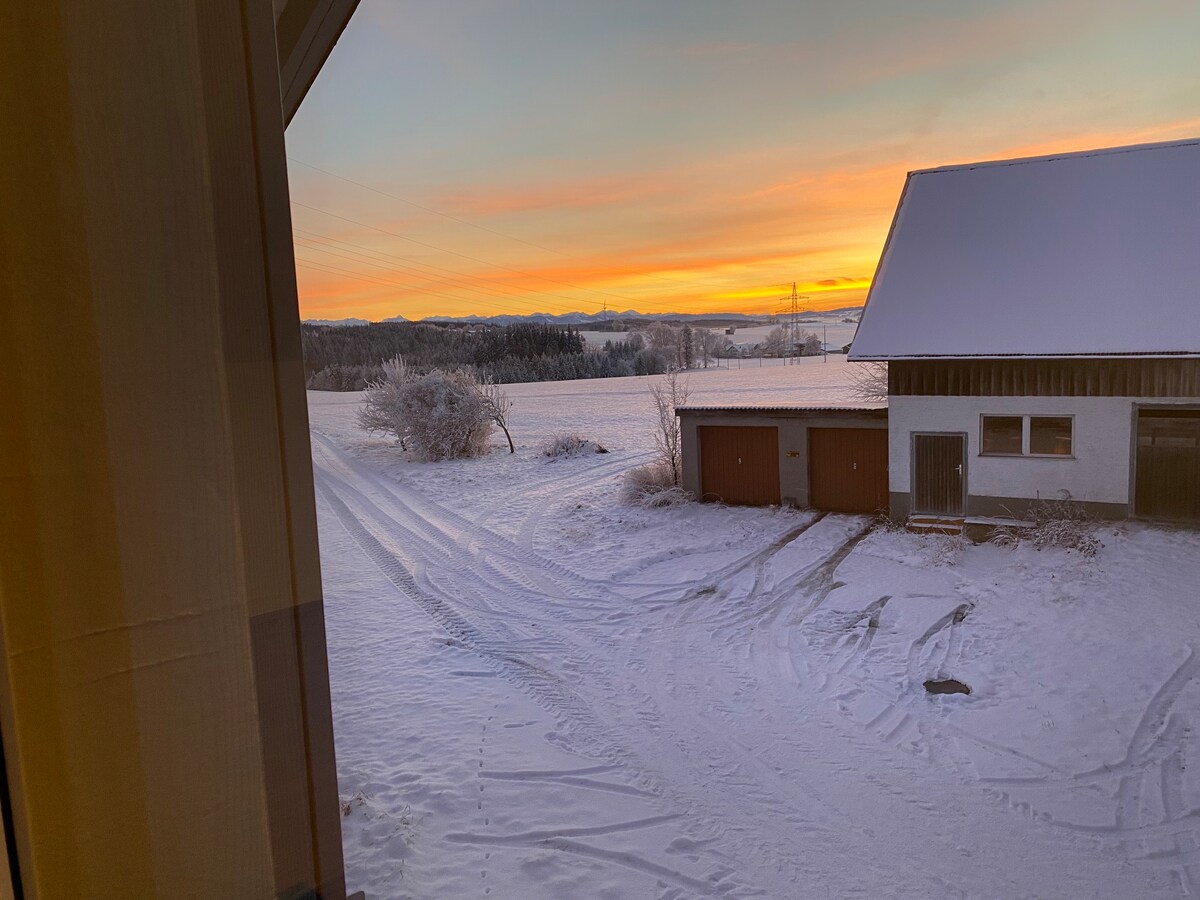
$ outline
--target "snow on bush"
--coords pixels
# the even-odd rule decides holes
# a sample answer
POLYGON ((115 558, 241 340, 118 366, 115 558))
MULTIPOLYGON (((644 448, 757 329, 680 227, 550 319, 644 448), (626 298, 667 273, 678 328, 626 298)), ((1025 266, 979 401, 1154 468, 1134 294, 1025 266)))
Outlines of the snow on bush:
POLYGON ((1096 522, 1083 505, 1073 500, 1069 492, 1063 490, 1058 499, 1041 501, 1030 507, 1028 517, 1034 526, 1029 533, 1030 542, 1038 549, 1050 547, 1076 551, 1088 558, 1095 557, 1103 545, 1096 536, 1096 522))
POLYGON ((404 417, 401 397, 404 386, 413 378, 402 358, 397 357, 382 364, 382 377, 370 383, 366 389, 363 403, 358 412, 359 426, 368 431, 390 434, 398 440, 402 446, 406 446, 407 423, 404 417))
POLYGON ((623 503, 651 508, 677 506, 691 501, 693 495, 675 484, 674 469, 669 465, 659 460, 630 470, 625 474, 621 497, 623 503))
POLYGON ((610 452, 606 448, 597 442, 578 435, 560 434, 551 439, 542 447, 542 455, 553 459, 583 455, 602 454, 610 452))
POLYGON ((970 540, 962 533, 949 535, 930 534, 921 536, 927 558, 931 566, 942 567, 952 567, 956 565, 971 544, 970 540))
POLYGON ((365 430, 393 434, 405 449, 411 449, 426 460, 478 457, 488 452, 489 440, 496 417, 495 402, 476 379, 467 373, 435 371, 415 377, 399 358, 384 364, 384 377, 367 388, 358 421, 365 430))
POLYGON ((1020 542, 1021 535, 1019 530, 1010 526, 1005 525, 1001 525, 994 528, 988 538, 988 542, 995 546, 1005 548, 1014 548, 1018 546, 1020 542))

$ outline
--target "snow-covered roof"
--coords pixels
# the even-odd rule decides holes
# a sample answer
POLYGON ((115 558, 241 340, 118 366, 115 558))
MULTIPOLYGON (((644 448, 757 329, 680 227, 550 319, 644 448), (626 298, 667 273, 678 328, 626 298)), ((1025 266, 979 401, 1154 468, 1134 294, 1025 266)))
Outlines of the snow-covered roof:
POLYGON ((1030 356, 1200 355, 1200 139, 923 170, 909 173, 850 354, 851 359, 1030 356))

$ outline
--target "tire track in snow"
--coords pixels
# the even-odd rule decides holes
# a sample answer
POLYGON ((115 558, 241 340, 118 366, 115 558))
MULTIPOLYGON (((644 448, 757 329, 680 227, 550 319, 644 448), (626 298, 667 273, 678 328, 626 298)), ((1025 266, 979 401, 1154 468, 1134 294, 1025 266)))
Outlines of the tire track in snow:
MULTIPOLYGON (((596 460, 595 464, 579 472, 569 472, 541 481, 533 488, 521 488, 520 495, 522 499, 533 501, 526 510, 518 526, 517 533, 537 527, 526 524, 529 518, 538 518, 555 505, 558 499, 609 478, 623 467, 635 465, 651 457, 652 453, 636 453, 626 456, 614 451, 615 458, 596 460)), ((486 527, 487 522, 499 513, 492 507, 474 521, 479 527, 486 527)), ((550 460, 545 465, 555 465, 550 460)))
POLYGON ((1117 772, 1138 768, 1155 757, 1157 751, 1161 752, 1163 744, 1162 738, 1172 710, 1183 692, 1200 672, 1200 660, 1194 648, 1188 647, 1187 657, 1155 692, 1149 701, 1132 734, 1124 758, 1112 766, 1105 766, 1075 775, 1078 780, 1109 776, 1117 772))
MULTIPOLYGON (((423 522, 408 510, 403 510, 412 521, 412 525, 405 525, 356 488, 319 467, 314 477, 335 487, 395 545, 395 551, 407 557, 412 573, 425 591, 449 598, 449 592, 429 577, 430 569, 438 574, 440 582, 459 585, 460 596, 467 593, 474 598, 475 611, 494 619, 502 615, 516 617, 509 621, 536 621, 540 619, 529 610, 548 606, 545 600, 554 600, 553 614, 540 618, 542 622, 584 618, 593 610, 604 612, 612 608, 609 602, 568 601, 569 605, 564 605, 562 598, 544 594, 512 576, 508 567, 493 566, 494 558, 475 558, 465 567, 462 556, 441 532, 433 531, 431 541, 429 529, 422 529, 423 522), (502 610, 495 607, 497 599, 505 606, 502 610), (536 602, 513 602, 531 599, 536 602)), ((403 509, 397 501, 390 507, 398 512, 403 509)), ((537 642, 536 637, 526 641, 537 642)))
POLYGON ((678 619, 678 624, 692 623, 720 628, 741 626, 769 618, 795 593, 803 594, 818 605, 833 587, 831 578, 829 589, 818 599, 814 596, 824 585, 822 579, 837 567, 870 530, 870 521, 847 536, 838 538, 834 546, 822 549, 814 547, 817 557, 778 578, 772 567, 779 556, 788 550, 805 551, 809 548, 801 544, 800 538, 829 530, 836 532, 857 521, 820 514, 812 520, 786 533, 766 548, 751 555, 730 570, 715 587, 716 591, 694 590, 683 598, 687 602, 707 597, 704 606, 687 609, 678 619), (744 596, 737 591, 739 578, 751 568, 754 574, 753 580, 744 596))
POLYGON ((964 621, 974 607, 972 603, 961 603, 948 613, 939 618, 919 637, 910 645, 906 659, 906 671, 910 685, 915 685, 926 680, 921 671, 925 658, 925 647, 943 632, 948 630, 946 650, 936 672, 926 672, 925 674, 936 676, 943 674, 956 645, 954 638, 957 627, 964 621))
POLYGON ((1187 807, 1184 792, 1183 739, 1190 731, 1175 708, 1184 692, 1200 673, 1200 663, 1194 647, 1189 646, 1187 656, 1150 698, 1130 738, 1124 758, 1112 766, 1104 766, 1072 776, 1076 783, 1099 787, 1115 778, 1117 786, 1112 825, 1093 825, 1053 819, 1054 825, 1115 841, 1125 858, 1155 862, 1169 866, 1181 894, 1194 895, 1200 887, 1200 809, 1187 807), (1157 798, 1161 805, 1161 817, 1157 818, 1146 802, 1146 792, 1152 785, 1157 788, 1157 798), (1148 841, 1169 841, 1169 850, 1148 851, 1148 841))
MULTIPOLYGON (((476 559, 473 565, 463 566, 462 556, 440 542, 430 541, 418 527, 407 527, 352 485, 320 468, 314 478, 338 495, 348 507, 354 506, 350 513, 366 528, 365 521, 373 522, 376 541, 385 537, 392 555, 405 557, 419 588, 427 593, 437 595, 454 605, 454 600, 470 594, 473 599, 472 610, 495 621, 504 615, 510 615, 516 611, 510 608, 498 609, 495 605, 496 598, 513 598, 535 593, 527 584, 513 580, 507 574, 492 567, 489 561, 476 559), (481 574, 490 578, 484 584, 503 585, 503 589, 490 594, 491 600, 474 585, 461 584, 471 579, 480 580, 481 574), (433 582, 429 575, 430 567, 441 576, 440 580, 458 586, 457 597, 433 582)), ((531 635, 522 639, 529 643, 531 635)), ((510 639, 518 640, 514 633, 510 639)))
POLYGON ((595 755, 620 760, 626 755, 606 737, 605 731, 595 720, 586 704, 557 677, 504 650, 504 639, 487 635, 446 602, 421 590, 411 572, 358 519, 329 486, 325 477, 317 477, 318 491, 350 535, 368 557, 398 590, 410 599, 461 645, 475 653, 510 683, 524 690, 556 719, 563 728, 586 737, 595 755))
MULTIPOLYGON (((799 846, 807 847, 808 841, 805 836, 819 833, 818 827, 798 820, 803 816, 793 807, 788 810, 788 800, 793 802, 800 797, 794 792, 774 797, 761 786, 782 782, 784 775, 770 762, 772 746, 751 746, 737 740, 740 715, 766 715, 774 724, 762 735, 780 741, 788 740, 788 722, 782 713, 787 697, 776 708, 768 705, 764 713, 752 696, 745 704, 737 695, 731 702, 720 701, 709 709, 687 709, 687 704, 704 704, 707 696, 703 689, 695 690, 689 687, 690 693, 680 695, 675 704, 684 708, 670 711, 673 715, 665 717, 652 709, 636 709, 636 715, 646 721, 647 729, 641 748, 648 748, 653 759, 655 743, 670 744, 674 748, 666 760, 677 758, 685 760, 692 749, 687 740, 692 733, 688 716, 711 713, 713 724, 722 723, 731 737, 727 745, 723 740, 710 757, 689 762, 699 771, 706 766, 712 777, 721 779, 722 784, 713 788, 736 804, 738 797, 752 798, 756 802, 770 800, 769 813, 764 819, 780 826, 779 833, 770 835, 766 842, 782 855, 799 846)), ((802 626, 804 617, 820 606, 837 585, 835 563, 822 578, 817 578, 809 585, 817 602, 810 610, 794 596, 783 599, 776 612, 780 614, 763 619, 751 618, 737 625, 739 634, 753 633, 766 627, 783 626, 789 613, 796 613, 802 626)), ((546 846, 566 852, 573 852, 617 865, 623 863, 609 858, 613 852, 584 843, 578 836, 559 836, 547 839, 546 846)), ((604 636, 589 622, 580 631, 591 636, 578 642, 579 654, 574 644, 568 650, 576 659, 587 663, 586 652, 605 652, 612 646, 613 634, 604 636), (590 647, 592 651, 583 651, 582 647, 590 647)), ((433 545, 440 550, 440 555, 431 557, 430 567, 446 565, 445 559, 451 557, 447 549, 457 547, 454 527, 443 522, 434 527, 433 545)), ((755 820, 753 813, 764 808, 752 805, 748 815, 737 814, 732 822, 721 822, 721 827, 742 837, 762 832, 761 824, 755 820)), ((504 582, 497 580, 497 572, 503 573, 497 566, 480 576, 480 592, 492 599, 504 589, 504 582)), ((731 667, 726 670, 733 695, 744 689, 735 684, 736 676, 744 676, 746 671, 731 667)), ((492 606, 477 612, 468 612, 463 618, 481 615, 493 620, 502 610, 502 606, 492 606)), ((707 807, 709 812, 722 810, 722 804, 707 805, 702 798, 689 806, 691 812, 700 813, 707 807)), ((422 526, 415 511, 404 511, 403 518, 415 521, 410 530, 428 533, 428 526, 422 526)), ((722 652, 736 648, 725 646, 710 646, 702 642, 695 645, 695 652, 722 652)), ((632 860, 630 866, 648 872, 644 864, 664 869, 669 874, 674 870, 646 860, 632 860)), ((653 668, 646 669, 648 679, 670 677, 671 669, 653 668)), ((690 784, 686 779, 667 777, 670 787, 669 794, 675 795, 681 785, 690 784)), ((771 851, 752 853, 743 863, 753 860, 769 864, 771 851)), ((456 608, 453 591, 446 587, 446 595, 438 599, 452 609, 456 608)), ((667 881, 676 885, 680 891, 693 890, 698 892, 702 889, 694 885, 682 886, 677 882, 667 881)), ((388 508, 405 505, 399 494, 392 494, 396 502, 383 505, 388 508)), ((776 587, 756 578, 759 592, 776 587)), ((806 873, 797 870, 798 884, 805 884, 806 873)), ((430 594, 429 585, 418 581, 418 589, 425 587, 425 593, 430 594)), ((613 659, 606 659, 602 665, 613 666, 613 659)), ((490 629, 480 628, 482 634, 487 635, 490 629)), ((636 756, 639 748, 635 747, 631 752, 636 756)), ((700 880, 690 879, 697 884, 705 884, 700 880)), ((693 783, 705 784, 701 778, 693 783)), ((613 686, 607 685, 604 694, 613 686)), ((480 623, 470 622, 478 628, 480 623)))
POLYGON ((433 540, 449 555, 459 558, 465 545, 472 545, 487 551, 487 563, 502 570, 508 578, 535 590, 585 600, 605 595, 605 580, 586 578, 556 561, 548 559, 486 528, 480 526, 433 501, 419 489, 393 481, 355 459, 324 436, 318 436, 324 459, 313 461, 328 470, 327 459, 379 494, 398 510, 415 517, 421 512, 413 530, 421 533, 424 541, 433 540))
POLYGON ((522 520, 518 528, 516 543, 527 552, 536 553, 536 533, 542 519, 549 510, 566 501, 568 496, 594 484, 612 477, 614 472, 634 467, 652 457, 653 453, 641 453, 591 466, 583 473, 565 476, 526 494, 527 497, 541 497, 522 520))
MULTIPOLYGON (((449 632, 465 648, 476 653, 510 683, 526 692, 559 723, 559 727, 569 739, 574 752, 614 762, 645 789, 632 788, 640 800, 688 807, 687 797, 668 787, 669 781, 658 768, 645 766, 644 759, 656 759, 656 752, 639 754, 611 739, 612 725, 600 722, 588 700, 566 687, 562 677, 507 651, 505 639, 498 639, 463 616, 450 599, 424 589, 417 579, 350 509, 333 488, 339 481, 320 471, 317 478, 319 492, 351 536, 391 582, 449 632)), ((621 711, 632 711, 644 721, 661 721, 661 713, 645 706, 650 697, 642 697, 634 683, 626 682, 618 687, 606 681, 606 666, 580 646, 572 646, 553 656, 562 665, 574 661, 588 671, 588 679, 595 687, 592 700, 604 700, 608 706, 619 701, 621 711)), ((609 851, 580 844, 574 851, 602 861, 621 862, 608 857, 609 851)), ((624 863, 639 870, 672 872, 649 860, 628 859, 624 863)), ((736 891, 739 883, 729 868, 722 876, 721 890, 736 891)), ((603 790, 609 786, 602 782, 597 785, 571 785, 583 790, 603 790)), ((693 888, 693 879, 681 875, 681 883, 693 888)), ((613 793, 630 793, 625 790, 608 788, 613 793)))
MULTIPOLYGON (((1174 869, 1182 893, 1193 895, 1200 889, 1200 843, 1194 830, 1171 835, 1172 851, 1164 854, 1174 869)), ((1181 821, 1187 814, 1183 801, 1183 774, 1184 766, 1181 747, 1176 747, 1173 753, 1163 761, 1160 772, 1160 791, 1166 821, 1181 821)))
MULTIPOLYGON (((931 762, 945 762, 967 779, 986 785, 1041 784, 1052 777, 1069 778, 1071 773, 1006 745, 990 741, 943 720, 919 688, 927 675, 952 672, 961 648, 961 626, 975 605, 964 601, 934 621, 906 650, 904 688, 889 691, 871 679, 853 673, 872 643, 879 626, 878 618, 892 595, 886 595, 857 612, 844 614, 838 623, 840 628, 852 628, 866 619, 869 625, 864 635, 842 646, 850 649, 835 651, 817 674, 820 683, 816 694, 832 699, 843 713, 885 743, 931 762), (965 752, 964 743, 995 757, 1007 758, 1020 765, 1035 767, 1041 774, 1016 778, 988 778, 979 774, 970 755, 965 752), (946 638, 940 662, 929 672, 930 660, 927 648, 941 634, 946 638), (865 720, 855 711, 865 699, 869 705, 865 720)), ((794 637, 813 649, 808 632, 798 631, 794 637)))
MULTIPOLYGON (((808 518, 786 530, 766 545, 753 550, 730 563, 723 572, 726 577, 738 574, 761 560, 774 554, 829 515, 826 511, 806 511, 797 511, 808 514, 808 518)), ((646 567, 651 567, 665 560, 675 557, 675 550, 669 550, 662 553, 643 556, 638 562, 646 567)), ((630 568, 619 573, 618 577, 623 578, 636 573, 636 569, 630 568)), ((707 551, 697 549, 697 553, 707 551)))
MULTIPOLYGON (((1191 647, 1186 658, 1151 697, 1133 732, 1124 757, 1118 763, 1075 774, 1009 747, 992 742, 928 715, 916 695, 891 696, 863 680, 846 676, 849 660, 828 678, 827 685, 848 681, 856 683, 853 692, 873 694, 884 702, 881 709, 863 726, 898 748, 921 755, 915 744, 903 745, 902 739, 916 730, 924 741, 932 763, 935 735, 950 739, 947 749, 959 755, 950 761, 960 772, 967 772, 959 741, 1036 767, 1042 774, 1011 778, 974 777, 979 784, 996 788, 988 792, 1017 812, 1059 828, 1113 842, 1122 858, 1166 865, 1174 872, 1182 894, 1192 895, 1200 888, 1200 809, 1186 809, 1180 765, 1183 726, 1173 710, 1181 695, 1200 673, 1200 659, 1191 647), (1050 796, 1057 791, 1076 789, 1097 790, 1097 798, 1105 796, 1104 786, 1115 783, 1113 824, 1085 824, 1057 818, 1047 811, 1050 796), (1155 820, 1146 807, 1145 792, 1152 783, 1158 786, 1163 816, 1155 820), (1043 800, 1017 799, 1010 791, 1014 789, 1035 789, 1043 800), (1146 845, 1150 840, 1169 840, 1172 849, 1146 852, 1146 845), (1152 767, 1159 766, 1156 779, 1152 767)), ((939 671, 948 672, 961 645, 961 625, 974 605, 965 602, 934 622, 911 646, 905 660, 909 683, 916 683, 930 663, 927 648, 941 634, 946 640, 939 671)), ((870 607, 853 617, 859 623, 870 607)))

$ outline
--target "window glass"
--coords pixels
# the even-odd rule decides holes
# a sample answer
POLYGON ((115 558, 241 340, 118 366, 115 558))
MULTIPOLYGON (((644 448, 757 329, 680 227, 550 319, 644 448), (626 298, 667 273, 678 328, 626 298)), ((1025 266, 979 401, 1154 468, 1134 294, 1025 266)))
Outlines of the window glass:
POLYGON ((1036 454, 1070 455, 1072 451, 1072 418, 1066 417, 1030 416, 1030 436, 1029 453, 1036 454))
POLYGON ((1023 418, 1019 416, 983 416, 982 423, 981 453, 986 454, 1009 455, 1020 455, 1023 451, 1022 444, 1023 418))

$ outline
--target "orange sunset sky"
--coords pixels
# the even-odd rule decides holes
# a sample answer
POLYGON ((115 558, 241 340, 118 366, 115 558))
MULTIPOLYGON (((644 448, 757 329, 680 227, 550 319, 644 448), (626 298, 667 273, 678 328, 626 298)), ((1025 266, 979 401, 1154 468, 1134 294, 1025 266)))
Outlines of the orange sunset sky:
POLYGON ((810 309, 858 305, 863 301, 907 170, 935 165, 1200 136, 1200 5, 1191 0, 987 2, 718 2, 714 0, 457 0, 453 3, 361 0, 361 6, 287 133, 301 311, 307 319, 617 310, 774 312, 796 282, 810 309))

